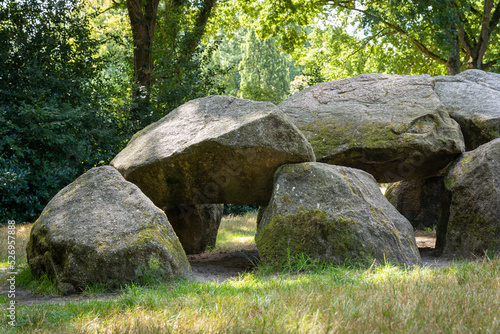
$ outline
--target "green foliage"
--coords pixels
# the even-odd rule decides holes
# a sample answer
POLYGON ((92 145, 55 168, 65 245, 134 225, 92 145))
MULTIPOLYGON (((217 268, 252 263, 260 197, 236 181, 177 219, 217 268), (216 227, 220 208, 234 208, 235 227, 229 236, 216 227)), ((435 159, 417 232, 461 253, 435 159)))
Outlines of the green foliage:
POLYGON ((288 68, 284 54, 280 53, 276 47, 274 39, 261 39, 257 37, 254 30, 250 30, 246 37, 246 43, 243 47, 243 51, 242 60, 239 66, 241 78, 241 85, 238 95, 240 97, 258 101, 270 101, 277 104, 287 97, 289 93, 289 81, 290 83, 288 68))
MULTIPOLYGON (((458 57, 457 71, 464 70, 466 68, 487 69, 492 65, 487 65, 488 61, 500 58, 498 50, 498 39, 500 33, 496 27, 498 19, 495 23, 495 11, 485 13, 487 1, 465 0, 446 1, 432 0, 417 1, 409 0, 402 1, 366 1, 366 9, 361 21, 364 27, 368 28, 372 33, 391 32, 401 35, 408 42, 415 45, 418 49, 432 59, 452 67, 451 58, 458 57), (488 51, 484 55, 478 50, 483 48, 488 51), (463 55, 460 65, 460 51, 463 55), (487 27, 490 32, 486 33, 485 27, 487 27)), ((496 2, 493 6, 500 11, 500 3, 496 2)), ((390 43, 390 39, 382 38, 385 44, 390 43)))
POLYGON ((405 44, 401 42, 398 36, 393 36, 388 46, 381 46, 379 40, 367 38, 363 39, 355 35, 347 33, 345 27, 339 25, 335 26, 326 24, 322 27, 311 28, 306 44, 295 47, 292 57, 304 67, 304 74, 309 79, 308 86, 320 82, 355 76, 365 73, 378 73, 407 74, 411 75, 425 73, 433 75, 442 75, 446 74, 445 66, 432 62, 420 53, 414 53, 414 50, 405 48, 405 44))
POLYGON ((123 144, 126 127, 113 112, 116 108, 104 97, 107 87, 100 76, 104 63, 94 55, 99 45, 97 41, 90 37, 89 16, 82 14, 78 0, 62 2, 53 0, 33 0, 22 2, 7 0, 0 8, 0 56, 3 65, 0 69, 0 156, 0 224, 12 218, 18 222, 33 221, 56 192, 89 168, 109 162, 123 144))
POLYGON ((222 94, 225 89, 225 85, 217 80, 218 75, 227 73, 230 69, 215 65, 211 63, 212 56, 218 49, 220 41, 216 36, 205 43, 201 41, 204 31, 203 23, 198 22, 195 18, 204 8, 203 2, 173 2, 160 9, 158 16, 153 51, 154 69, 151 95, 153 103, 152 120, 155 120, 165 115, 178 106, 193 99, 213 94, 222 94))
POLYGON ((241 29, 230 34, 222 30, 218 31, 216 34, 218 41, 220 41, 218 49, 211 55, 210 63, 206 65, 219 70, 212 78, 217 81, 219 86, 224 87, 223 95, 237 96, 241 83, 241 75, 239 69, 239 64, 241 63, 243 54, 242 48, 246 43, 246 29, 241 29))
POLYGON ((223 214, 226 215, 241 216, 247 214, 245 213, 253 212, 257 212, 259 208, 258 204, 253 203, 255 204, 247 205, 242 205, 224 204, 224 209, 223 214))
POLYGON ((387 73, 410 74, 428 73, 438 75, 445 70, 458 72, 468 67, 497 71, 500 54, 498 20, 500 16, 500 2, 492 1, 493 10, 486 11, 485 1, 466 0, 448 1, 431 0, 417 1, 410 0, 398 1, 319 1, 311 0, 265 1, 229 0, 222 3, 216 22, 227 29, 239 29, 242 25, 254 28, 260 37, 274 36, 283 50, 291 54, 302 53, 302 57, 293 57, 303 65, 307 56, 311 62, 311 68, 305 70, 305 74, 313 81, 350 76, 371 71, 382 71, 387 73), (332 67, 326 77, 317 76, 318 72, 324 72, 323 64, 332 67), (309 52, 307 45, 311 43, 320 46, 316 52, 309 52), (319 44, 314 42, 315 36, 311 36, 311 26, 319 36, 319 44), (320 64, 316 57, 324 58, 320 64))

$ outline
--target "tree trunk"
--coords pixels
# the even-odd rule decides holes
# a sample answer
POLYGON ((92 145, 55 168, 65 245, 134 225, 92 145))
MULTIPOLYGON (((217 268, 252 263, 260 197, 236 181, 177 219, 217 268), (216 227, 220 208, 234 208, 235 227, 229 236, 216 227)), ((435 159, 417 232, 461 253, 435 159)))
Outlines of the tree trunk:
POLYGON ((447 60, 446 65, 448 71, 448 75, 451 76, 459 74, 461 71, 460 47, 460 43, 458 38, 456 38, 456 42, 454 46, 454 50, 452 50, 448 56, 447 60))
POLYGON ((148 110, 150 106, 151 85, 151 81, 153 70, 153 59, 152 54, 154 34, 156 22, 159 0, 127 0, 127 6, 131 24, 133 38, 134 54, 134 73, 132 99, 131 118, 134 123, 140 125, 144 112, 148 110))

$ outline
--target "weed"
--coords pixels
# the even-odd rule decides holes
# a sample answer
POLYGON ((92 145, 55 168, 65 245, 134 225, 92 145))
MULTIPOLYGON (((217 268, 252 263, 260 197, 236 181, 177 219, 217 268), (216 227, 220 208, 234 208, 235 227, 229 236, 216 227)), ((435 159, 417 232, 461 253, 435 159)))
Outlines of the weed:
MULTIPOLYGON (((468 261, 457 263, 448 268, 432 269, 426 267, 402 268, 387 263, 378 265, 374 262, 369 269, 347 261, 337 265, 316 262, 304 255, 291 256, 289 251, 288 260, 277 268, 259 264, 258 270, 221 283, 201 283, 185 280, 172 280, 147 286, 139 282, 123 285, 120 297, 115 300, 76 302, 59 305, 54 304, 20 305, 16 308, 18 327, 12 333, 237 333, 261 332, 282 333, 288 332, 369 333, 426 333, 430 332, 463 333, 475 332, 500 333, 500 320, 497 313, 500 308, 500 256, 490 256, 481 261, 468 261)), ((24 287, 35 280, 25 266, 17 276, 24 287)), ((86 288, 86 294, 101 292, 99 285, 86 288)), ((245 230, 243 224, 221 232, 245 230)), ((4 319, 0 318, 0 331, 8 328, 4 319)), ((0 313, 5 314, 4 303, 0 303, 0 313)), ((224 247, 232 247, 229 237, 224 247)), ((46 280, 38 281, 38 285, 49 284, 46 280)), ((248 222, 248 230, 252 228, 253 222, 248 222)))
POLYGON ((18 273, 16 279, 16 283, 18 287, 32 290, 34 293, 52 295, 60 295, 60 294, 55 284, 47 275, 37 278, 33 275, 29 266, 25 265, 18 273))

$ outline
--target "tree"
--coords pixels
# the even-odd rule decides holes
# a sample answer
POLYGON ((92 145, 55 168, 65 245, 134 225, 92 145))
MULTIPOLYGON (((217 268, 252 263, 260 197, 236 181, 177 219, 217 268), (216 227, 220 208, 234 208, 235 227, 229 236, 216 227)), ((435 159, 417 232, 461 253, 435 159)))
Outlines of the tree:
POLYGON ((134 72, 134 66, 132 34, 129 21, 128 11, 125 7, 115 6, 113 0, 86 0, 85 12, 92 16, 90 29, 92 33, 91 37, 100 43, 97 57, 105 62, 102 71, 102 75, 107 84, 107 95, 110 99, 118 108, 114 108, 121 117, 124 118, 129 117, 129 106, 131 101, 132 87, 132 80, 134 72))
POLYGON ((203 96, 211 92, 220 90, 212 79, 213 70, 206 66, 212 53, 218 48, 217 40, 202 42, 205 36, 207 21, 213 16, 216 0, 206 0, 197 2, 173 1, 166 2, 164 7, 159 12, 157 33, 156 33, 153 53, 154 63, 154 71, 153 76, 156 110, 160 116, 169 112, 181 104, 189 100, 203 96))
POLYGON ((277 104, 289 95, 289 74, 288 67, 283 55, 277 49, 272 38, 264 40, 257 38, 254 30, 249 30, 243 50, 242 60, 239 66, 241 78, 241 85, 238 95, 243 98, 261 101, 270 101, 277 104))
POLYGON ((497 63, 500 58, 499 52, 487 53, 490 42, 495 41, 500 35, 498 25, 500 18, 500 1, 488 0, 477 1, 471 0, 430 0, 418 1, 412 0, 392 1, 374 1, 367 3, 367 8, 363 10, 355 7, 350 9, 364 14, 364 22, 371 27, 372 31, 384 30, 389 33, 402 35, 420 51, 430 58, 447 66, 449 75, 458 74, 461 70, 460 52, 462 52, 468 68, 487 70, 497 63))
POLYGON ((131 119, 136 122, 140 123, 141 117, 140 113, 148 109, 150 104, 151 84, 151 79, 153 71, 153 59, 152 55, 154 35, 155 32, 159 0, 126 0, 127 7, 130 21, 133 39, 134 67, 133 87, 132 100, 134 105, 131 110, 131 119))
POLYGON ((152 80, 155 71, 154 52, 158 45, 165 47, 162 51, 169 57, 167 66, 173 70, 171 80, 178 83, 186 64, 190 61, 197 49, 204 34, 206 24, 216 3, 216 0, 204 0, 196 2, 177 0, 168 0, 163 3, 161 9, 159 0, 126 0, 133 37, 134 51, 134 81, 135 87, 132 98, 134 105, 131 111, 131 116, 134 121, 139 122, 140 126, 144 125, 141 119, 145 116, 140 113, 149 113, 152 89, 152 80), (157 35, 155 32, 158 18, 161 24, 157 35), (161 39, 155 43, 155 36, 161 39))
POLYGON ((12 218, 18 222, 32 221, 38 216, 45 205, 58 191, 86 170, 94 166, 107 163, 119 150, 124 138, 120 121, 113 112, 113 107, 104 96, 107 88, 100 75, 104 64, 96 55, 100 43, 91 37, 90 23, 91 17, 83 13, 81 3, 77 0, 58 1, 54 0, 5 0, 0 5, 0 105, 0 219, 2 223, 12 218))
MULTIPOLYGON (((346 32, 344 26, 329 24, 323 24, 319 27, 312 27, 307 36, 307 41, 303 45, 295 47, 291 56, 303 67, 303 71, 307 79, 307 84, 311 85, 320 82, 355 76, 364 73, 380 73, 405 74, 412 75, 426 73, 433 75, 446 75, 446 67, 427 58, 421 53, 416 53, 408 49, 407 44, 400 40, 399 36, 391 35, 391 42, 381 46, 377 40, 357 37, 346 32)), ((300 84, 300 82, 293 83, 300 84)))
POLYGON ((263 1, 256 3, 245 0, 231 0, 225 3, 226 8, 224 18, 226 24, 231 25, 230 18, 239 15, 240 21, 255 22, 260 36, 278 36, 284 50, 290 52, 298 45, 302 45, 306 40, 307 33, 305 27, 318 19, 324 19, 329 13, 353 15, 357 13, 357 21, 365 31, 370 33, 369 37, 389 47, 394 40, 393 36, 398 35, 407 43, 412 45, 414 52, 420 52, 430 59, 447 67, 449 74, 456 74, 463 68, 462 61, 467 67, 486 70, 497 64, 500 54, 497 46, 499 34, 498 24, 500 19, 500 1, 490 0, 405 0, 401 1, 387 0, 366 1, 340 0, 331 1, 323 0, 284 0, 275 2, 263 1))

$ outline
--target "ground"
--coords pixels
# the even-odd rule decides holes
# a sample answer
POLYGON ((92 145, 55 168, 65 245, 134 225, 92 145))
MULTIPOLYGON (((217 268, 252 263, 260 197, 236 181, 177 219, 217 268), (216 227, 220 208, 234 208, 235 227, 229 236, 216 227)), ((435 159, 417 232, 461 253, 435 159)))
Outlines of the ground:
MULTIPOLYGON (((192 279, 201 282, 206 282, 215 281, 222 282, 231 278, 237 277, 246 272, 251 272, 254 268, 259 259, 255 244, 248 245, 238 245, 226 247, 218 251, 216 250, 188 256, 193 272, 192 279)), ((39 303, 60 304, 68 302, 91 300, 104 300, 117 298, 120 294, 119 292, 87 296, 83 295, 57 296, 40 295, 27 290, 22 290, 18 289, 16 292, 16 299, 19 304, 32 304, 39 303)), ((430 267, 446 267, 452 264, 451 260, 433 257, 432 254, 435 244, 435 232, 417 231, 416 234, 417 244, 421 253, 423 264, 430 267)), ((0 276, 6 276, 8 271, 3 268, 0 272, 0 276)), ((7 294, 7 289, 3 285, 1 294, 7 294)))

